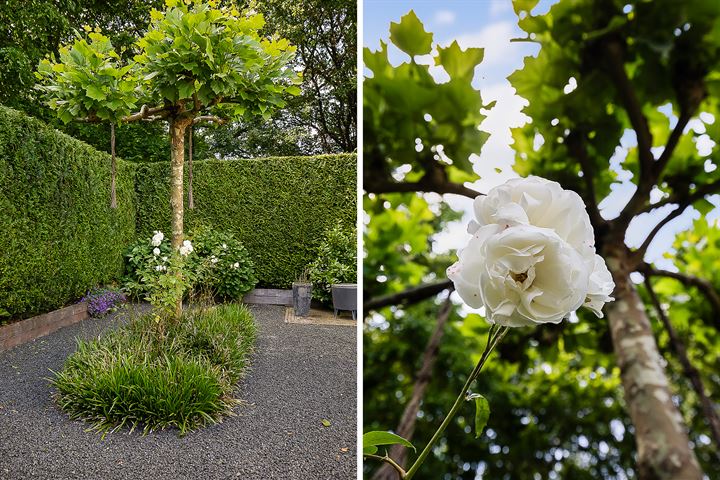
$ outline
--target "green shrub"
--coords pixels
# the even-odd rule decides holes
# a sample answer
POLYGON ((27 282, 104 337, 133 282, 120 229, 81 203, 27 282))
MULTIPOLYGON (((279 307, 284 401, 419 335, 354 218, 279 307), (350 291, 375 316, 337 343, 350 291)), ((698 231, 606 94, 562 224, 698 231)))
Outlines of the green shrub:
POLYGON ((93 429, 105 433, 122 427, 141 428, 144 433, 175 426, 182 434, 207 424, 219 422, 222 416, 231 414, 238 401, 232 397, 237 383, 244 373, 254 344, 256 329, 251 313, 241 305, 227 304, 200 311, 187 311, 181 321, 169 326, 160 338, 155 333, 155 318, 147 315, 97 340, 87 342, 79 341, 77 351, 68 358, 62 371, 56 374, 52 382, 56 389, 55 398, 60 407, 74 419, 82 419, 92 423, 93 429))
POLYGON ((210 292, 214 297, 225 300, 237 299, 242 295, 253 289, 257 282, 254 272, 255 267, 246 248, 232 234, 219 232, 208 228, 199 228, 194 231, 191 237, 194 248, 194 255, 189 257, 190 266, 197 274, 195 286, 200 290, 210 292))
POLYGON ((117 209, 110 209, 110 157, 21 113, 0 106, 0 311, 9 317, 22 317, 55 309, 81 297, 94 286, 106 284, 119 277, 123 270, 122 252, 135 236, 134 165, 119 159, 117 181, 117 209))
MULTIPOLYGON (((194 250, 184 259, 183 272, 189 279, 190 287, 196 293, 208 293, 212 296, 224 300, 232 300, 251 290, 257 282, 254 273, 254 266, 244 246, 233 235, 215 231, 208 228, 199 228, 188 236, 194 250)), ((125 255, 127 260, 124 286, 133 296, 146 298, 169 272, 173 258, 170 240, 158 231, 154 231, 153 237, 140 239, 130 246, 125 255)))
POLYGON ((332 298, 331 291, 331 285, 339 283, 357 283, 357 236, 354 224, 349 226, 338 223, 325 232, 324 238, 318 249, 317 258, 309 265, 309 275, 314 286, 313 291, 313 296, 324 303, 329 304, 332 298))
MULTIPOLYGON (((247 160, 208 160, 194 162, 193 183, 195 209, 185 211, 186 230, 204 226, 232 234, 246 247, 255 265, 255 273, 261 286, 289 287, 297 275, 313 261, 325 231, 339 221, 348 224, 356 224, 356 155, 350 154, 311 157, 290 157, 247 160)), ((137 217, 137 230, 140 235, 147 236, 157 229, 168 231, 171 214, 169 203, 169 165, 164 163, 138 165, 136 192, 138 200, 137 217)))

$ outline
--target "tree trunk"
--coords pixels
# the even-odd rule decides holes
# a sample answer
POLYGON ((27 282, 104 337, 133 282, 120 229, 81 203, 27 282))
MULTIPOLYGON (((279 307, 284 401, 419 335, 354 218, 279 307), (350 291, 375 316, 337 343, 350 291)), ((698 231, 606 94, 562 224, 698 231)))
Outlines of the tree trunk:
POLYGON ((115 142, 115 124, 111 122, 111 133, 110 137, 111 151, 111 195, 110 208, 115 210, 117 206, 116 197, 116 165, 115 142))
MULTIPOLYGON (((432 377, 432 372, 438 353, 439 347, 451 309, 452 304, 449 295, 438 314, 437 321, 423 354, 421 367, 417 374, 411 398, 405 408, 395 433, 404 438, 411 440, 414 433, 418 412, 427 387, 432 377)), ((371 480, 398 480, 398 471, 387 463, 383 463, 373 476, 371 480)), ((394 445, 390 448, 389 455, 399 465, 404 467, 407 459, 407 448, 401 445, 394 445)))
MULTIPOLYGON (((690 382, 696 394, 712 436, 713 440, 718 448, 720 448, 720 418, 715 410, 714 404, 711 398, 707 395, 699 372, 689 359, 685 345, 676 331, 664 311, 648 277, 645 277, 645 284, 652 303, 657 312, 657 315, 668 334, 670 342, 670 346, 678 358, 682 367, 684 375, 690 382)), ((720 450, 715 450, 716 455, 720 461, 720 450)))
POLYGON ((672 400, 668 381, 661 363, 661 357, 643 304, 629 277, 634 268, 626 248, 622 242, 607 241, 603 252, 616 285, 614 302, 609 303, 606 309, 618 365, 620 369, 626 404, 635 429, 638 477, 642 480, 662 480, 669 479, 702 480, 703 474, 691 448, 682 416, 672 400))
MULTIPOLYGON (((182 244, 183 240, 183 220, 184 216, 183 193, 184 138, 186 128, 192 123, 192 119, 186 117, 172 118, 170 124, 171 148, 171 193, 170 198, 172 210, 172 217, 171 226, 172 234, 171 243, 174 253, 178 250, 182 244)), ((175 319, 179 320, 182 314, 182 297, 177 300, 175 311, 175 319)), ((182 274, 178 271, 178 275, 182 274)))
POLYGON ((192 124, 188 127, 188 207, 191 211, 194 209, 193 186, 193 129, 192 124))

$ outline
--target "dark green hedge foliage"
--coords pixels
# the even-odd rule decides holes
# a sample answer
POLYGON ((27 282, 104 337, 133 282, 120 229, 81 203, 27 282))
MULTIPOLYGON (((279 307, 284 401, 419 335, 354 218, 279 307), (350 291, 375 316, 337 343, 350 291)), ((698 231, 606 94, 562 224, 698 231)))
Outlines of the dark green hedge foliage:
MULTIPOLYGON (((146 236, 159 229, 170 235, 169 162, 138 165, 118 160, 117 190, 118 209, 109 209, 110 157, 19 112, 0 106, 0 322, 8 317, 19 318, 55 309, 79 298, 91 288, 120 278, 123 272, 123 251, 139 236, 146 236)), ((195 210, 186 209, 185 226, 187 232, 202 225, 235 235, 249 251, 261 286, 286 287, 314 260, 325 230, 339 221, 350 226, 356 223, 356 155, 345 154, 310 157, 290 157, 249 160, 209 160, 194 162, 194 182, 195 210)))
POLYGON ((92 287, 118 278, 123 272, 123 251, 135 237, 134 165, 118 160, 117 210, 110 209, 110 157, 19 112, 0 106, 0 321, 9 316, 20 317, 54 309, 80 297, 92 287))
MULTIPOLYGON (((285 157, 244 160, 209 160, 194 162, 193 173, 194 210, 185 209, 185 231, 201 226, 208 226, 217 230, 234 234, 249 251, 261 286, 286 287, 314 260, 325 231, 339 221, 352 228, 356 221, 356 155, 343 154, 312 157, 285 157)), ((138 164, 136 185, 137 201, 137 235, 148 236, 156 229, 169 233, 170 212, 169 193, 169 163, 138 164)))

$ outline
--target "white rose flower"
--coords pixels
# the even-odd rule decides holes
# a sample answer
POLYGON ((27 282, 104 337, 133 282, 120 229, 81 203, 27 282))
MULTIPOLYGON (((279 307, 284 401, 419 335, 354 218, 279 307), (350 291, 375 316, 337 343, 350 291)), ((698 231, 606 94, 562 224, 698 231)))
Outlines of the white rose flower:
POLYGON ((159 265, 155 267, 155 270, 158 271, 165 271, 166 269, 166 267, 162 265, 159 265))
POLYGON ((181 246, 179 248, 179 252, 181 256, 186 256, 190 254, 194 250, 190 241, 189 240, 185 240, 181 246))
POLYGON ((562 188, 559 183, 535 176, 512 179, 504 184, 491 189, 486 196, 478 196, 474 201, 474 207, 476 222, 471 222, 468 230, 472 233, 480 226, 491 224, 500 224, 504 226, 527 224, 554 230, 560 237, 586 256, 594 252, 594 235, 584 202, 577 193, 562 188))
POLYGON ((233 267, 234 269, 238 269, 239 267, 239 262, 235 262, 233 265, 233 267))
POLYGON ((544 323, 557 323, 581 306, 586 306, 600 316, 604 303, 612 300, 613 281, 602 257, 595 254, 593 231, 583 202, 575 192, 563 190, 559 184, 537 177, 531 177, 524 179, 514 179, 491 190, 486 196, 476 198, 474 204, 476 219, 469 224, 468 231, 474 235, 466 248, 459 252, 459 261, 447 269, 447 273, 461 298, 470 306, 476 308, 485 307, 488 321, 507 326, 523 326, 544 323))
POLYGON ((552 230, 528 225, 518 225, 503 229, 495 224, 479 228, 468 247, 459 254, 460 261, 448 270, 448 277, 454 281, 458 292, 468 305, 476 308, 485 305, 487 319, 496 324, 516 327, 532 325, 538 323, 558 323, 583 304, 586 297, 588 283, 591 272, 579 253, 552 230))
POLYGON ((160 249, 156 247, 156 248, 153 249, 153 252, 154 256, 158 256, 160 253, 160 249))
POLYGON ((216 264, 218 261, 217 257, 215 257, 214 255, 210 257, 212 258, 210 259, 211 263, 216 264))
POLYGON ((168 257, 167 256, 163 256, 162 259, 163 262, 167 262, 168 261, 168 257))
POLYGON ((153 236, 151 240, 151 245, 155 247, 159 247, 161 243, 164 238, 164 234, 160 231, 155 231, 153 236))
POLYGON ((603 258, 599 255, 595 255, 594 268, 589 280, 589 284, 587 296, 583 305, 593 311, 598 318, 603 318, 602 308, 605 303, 615 300, 610 294, 614 291, 614 282, 603 258))
POLYGON ((223 249, 227 249, 227 245, 224 243, 223 242, 222 247, 223 249))

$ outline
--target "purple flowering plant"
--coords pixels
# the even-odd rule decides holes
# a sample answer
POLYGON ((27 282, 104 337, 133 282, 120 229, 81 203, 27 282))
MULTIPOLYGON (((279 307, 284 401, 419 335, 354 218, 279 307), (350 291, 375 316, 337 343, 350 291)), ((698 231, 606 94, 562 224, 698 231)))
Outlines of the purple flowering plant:
POLYGON ((79 302, 87 302, 87 309, 89 314, 93 317, 101 317, 117 309, 117 307, 127 301, 126 297, 122 291, 110 288, 95 288, 86 294, 79 302))

